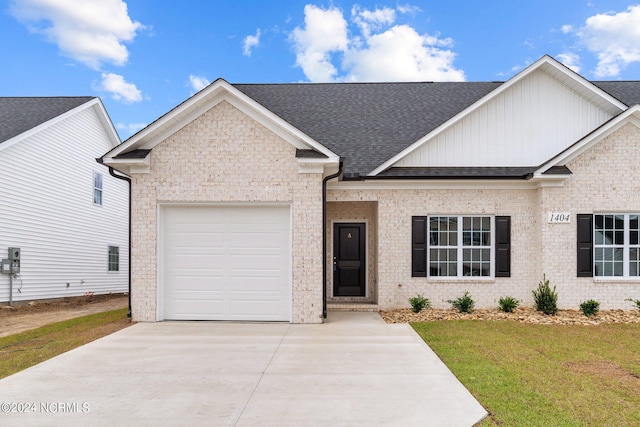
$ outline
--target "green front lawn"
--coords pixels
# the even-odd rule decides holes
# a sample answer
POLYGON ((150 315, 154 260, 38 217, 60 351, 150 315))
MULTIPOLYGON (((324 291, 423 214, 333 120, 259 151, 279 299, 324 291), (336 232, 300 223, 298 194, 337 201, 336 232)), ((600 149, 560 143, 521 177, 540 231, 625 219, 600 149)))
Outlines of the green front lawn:
POLYGON ((629 324, 586 326, 536 325, 502 321, 461 321, 451 321, 416 323, 411 325, 491 415, 482 422, 480 426, 640 426, 640 324, 629 324))
POLYGON ((127 308, 94 314, 52 324, 39 328, 0 338, 0 379, 42 362, 48 359, 124 328, 131 324, 130 320, 126 318, 127 308))

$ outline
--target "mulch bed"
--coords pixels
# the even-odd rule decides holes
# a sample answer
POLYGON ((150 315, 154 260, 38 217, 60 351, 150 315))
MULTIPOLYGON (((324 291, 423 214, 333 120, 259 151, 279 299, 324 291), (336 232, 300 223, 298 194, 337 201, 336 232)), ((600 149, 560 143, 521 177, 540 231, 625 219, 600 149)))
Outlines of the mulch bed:
POLYGON ((587 317, 579 310, 559 310, 556 315, 546 315, 531 308, 518 308, 512 313, 504 313, 497 309, 481 309, 475 310, 471 313, 460 313, 452 309, 425 309, 418 313, 413 313, 411 309, 404 309, 389 311, 380 311, 380 315, 388 323, 426 322, 452 320, 476 320, 509 321, 534 324, 588 325, 640 323, 640 310, 601 310, 595 316, 587 317))

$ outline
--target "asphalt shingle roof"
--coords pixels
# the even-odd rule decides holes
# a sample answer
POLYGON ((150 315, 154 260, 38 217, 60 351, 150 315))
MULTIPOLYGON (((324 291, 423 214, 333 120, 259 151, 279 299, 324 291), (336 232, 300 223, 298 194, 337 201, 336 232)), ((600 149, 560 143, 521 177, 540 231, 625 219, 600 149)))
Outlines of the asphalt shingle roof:
MULTIPOLYGON (((460 112, 500 86, 503 82, 419 82, 415 83, 379 83, 269 84, 234 84, 233 86, 337 154, 345 158, 345 175, 365 175, 460 112)), ((629 106, 640 104, 640 81, 600 81, 592 83, 629 106)))
POLYGON ((611 95, 628 106, 632 106, 640 103, 640 81, 594 81, 592 83, 611 95))
POLYGON ((93 97, 0 97, 0 144, 14 137, 87 102, 95 98, 93 97))
POLYGON ((341 83, 307 84, 234 84, 233 86, 309 136, 345 159, 345 173, 365 175, 502 84, 501 82, 423 82, 419 83, 341 83))

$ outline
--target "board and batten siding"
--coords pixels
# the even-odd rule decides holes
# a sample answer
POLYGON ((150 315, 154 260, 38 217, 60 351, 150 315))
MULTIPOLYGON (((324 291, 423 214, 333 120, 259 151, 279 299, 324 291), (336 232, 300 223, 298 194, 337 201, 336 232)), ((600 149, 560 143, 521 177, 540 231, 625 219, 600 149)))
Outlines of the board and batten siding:
MULTIPOLYGON (((97 294, 128 292, 128 186, 126 182, 110 176, 107 168, 94 160, 113 147, 94 107, 82 109, 62 120, 0 151, 0 258, 7 258, 7 247, 21 247, 21 273, 14 281, 13 302, 84 295, 89 292, 97 294), (103 206, 93 204, 93 171, 103 174, 103 206), (108 249, 110 245, 120 247, 120 272, 108 272, 108 249)), ((0 274, 0 301, 9 301, 9 276, 0 274)))
POLYGON ((543 70, 538 70, 509 88, 429 140, 395 164, 396 167, 424 167, 443 166, 454 167, 477 166, 537 166, 548 160, 611 118, 611 114, 566 86, 543 70))

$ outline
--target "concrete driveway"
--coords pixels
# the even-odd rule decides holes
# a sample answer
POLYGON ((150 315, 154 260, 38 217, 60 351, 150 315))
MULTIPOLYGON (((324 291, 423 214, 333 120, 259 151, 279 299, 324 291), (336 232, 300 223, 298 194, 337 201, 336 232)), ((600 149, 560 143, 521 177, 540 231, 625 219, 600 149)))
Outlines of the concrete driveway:
POLYGON ((311 325, 187 322, 141 323, 57 357, 0 381, 0 426, 64 425, 69 426, 324 426, 471 426, 483 418, 487 413, 408 325, 388 325, 375 313, 348 313, 330 312, 326 324, 311 325))

